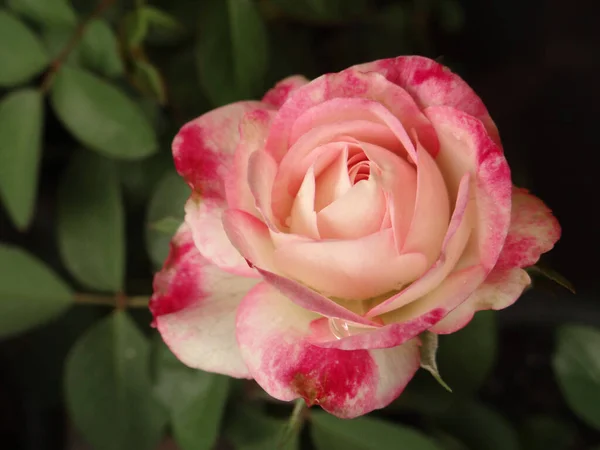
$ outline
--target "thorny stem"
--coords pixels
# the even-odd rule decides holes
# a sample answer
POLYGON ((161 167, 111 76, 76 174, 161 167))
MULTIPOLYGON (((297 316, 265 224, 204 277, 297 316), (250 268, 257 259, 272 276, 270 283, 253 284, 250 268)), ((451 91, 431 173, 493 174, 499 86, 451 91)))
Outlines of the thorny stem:
POLYGON ((95 9, 91 12, 87 18, 78 25, 74 33, 57 57, 51 62, 49 70, 44 77, 40 86, 40 91, 44 94, 48 92, 57 73, 67 59, 70 54, 75 48, 83 36, 91 21, 98 17, 116 1, 114 0, 100 0, 95 9))
POLYGON ((74 297, 75 303, 90 305, 101 305, 113 307, 117 307, 122 309, 129 308, 144 308, 148 306, 149 298, 145 296, 136 296, 128 297, 122 294, 110 295, 102 295, 83 293, 77 293, 74 297))

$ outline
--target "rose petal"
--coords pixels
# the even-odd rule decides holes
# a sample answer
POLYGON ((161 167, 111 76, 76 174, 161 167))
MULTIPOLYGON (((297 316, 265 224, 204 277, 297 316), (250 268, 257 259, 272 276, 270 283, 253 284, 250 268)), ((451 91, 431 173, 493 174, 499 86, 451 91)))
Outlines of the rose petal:
POLYGON ((334 415, 345 418, 356 417, 386 406, 399 395, 419 367, 418 341, 414 340, 393 349, 348 351, 320 348, 310 344, 305 338, 309 331, 309 323, 317 316, 298 307, 266 283, 260 283, 244 299, 238 311, 237 320, 237 337, 242 354, 252 376, 271 396, 286 401, 302 397, 310 405, 317 404, 334 415))
POLYGON ((250 268, 244 259, 232 244, 224 230, 222 218, 224 207, 222 202, 213 198, 200 199, 194 193, 185 204, 185 222, 190 227, 196 247, 204 257, 221 269, 240 276, 253 277, 257 276, 256 272, 250 268))
POLYGON ((291 233, 306 236, 315 239, 319 239, 319 231, 317 225, 317 215, 315 211, 315 180, 314 165, 307 172, 303 182, 294 201, 290 214, 289 223, 289 229, 291 233))
POLYGON ((357 239, 376 232, 380 229, 386 210, 386 200, 383 192, 373 178, 357 182, 345 195, 344 195, 320 211, 317 215, 317 220, 319 232, 322 239, 357 239))
POLYGON ((451 200, 455 198, 461 178, 469 171, 474 178, 477 213, 476 227, 477 243, 475 248, 482 262, 489 272, 495 265, 506 238, 510 221, 511 198, 512 188, 510 170, 501 150, 490 138, 481 121, 463 112, 451 107, 428 107, 425 112, 436 130, 440 143, 440 152, 436 161, 446 181, 451 200))
POLYGON ((514 268, 510 269, 495 269, 489 274, 484 283, 479 286, 469 297, 468 299, 451 312, 442 320, 430 329, 430 331, 439 334, 447 334, 455 332, 467 325, 477 311, 490 309, 499 310, 507 307, 513 304, 521 295, 526 287, 530 285, 531 279, 525 271, 519 268, 514 268))
MULTIPOLYGON (((272 129, 266 144, 266 150, 278 161, 282 160, 287 150, 294 140, 313 126, 319 125, 319 121, 309 120, 293 134, 293 128, 297 119, 305 112, 318 105, 314 110, 309 113, 309 117, 319 117, 331 123, 331 107, 349 109, 343 106, 352 103, 358 105, 360 100, 375 104, 392 115, 409 129, 415 129, 425 146, 433 155, 437 153, 437 139, 430 125, 410 96, 402 89, 386 80, 383 76, 375 73, 365 74, 350 69, 339 73, 325 75, 296 90, 281 108, 273 123, 272 129), (322 115, 316 113, 320 110, 324 111, 322 115)), ((409 152, 411 144, 403 144, 409 152)))
POLYGON ((352 185, 348 173, 348 149, 346 146, 331 164, 320 174, 316 180, 315 209, 318 212, 342 196, 351 189, 352 185))
POLYGON ((196 249, 193 243, 189 227, 184 224, 175 235, 171 244, 171 251, 162 270, 154 278, 154 294, 151 299, 150 306, 157 327, 165 342, 179 359, 188 366, 208 371, 221 373, 236 377, 250 377, 239 351, 235 338, 235 318, 236 310, 242 298, 258 282, 253 279, 237 277, 222 271, 205 259, 196 249))
POLYGON ((500 145, 500 138, 496 127, 482 101, 467 83, 447 68, 431 59, 420 56, 401 56, 396 58, 384 59, 355 66, 352 69, 363 72, 374 72, 382 74, 390 81, 405 89, 415 100, 422 109, 430 106, 451 106, 477 118, 482 121, 489 134, 496 144, 500 145))
POLYGON ((278 246, 274 254, 275 265, 283 272, 327 296, 333 296, 351 300, 361 300, 380 295, 403 286, 417 279, 427 269, 427 262, 424 254, 416 253, 398 255, 395 248, 393 230, 387 229, 359 239, 319 241, 312 242, 300 241, 278 246))
POLYGON ((267 92, 261 101, 276 108, 280 108, 291 95, 293 91, 301 87, 310 81, 303 76, 299 75, 295 75, 286 78, 277 83, 274 87, 267 92))
POLYGON ((534 265, 538 260, 541 254, 551 250, 561 234, 560 225, 548 207, 538 198, 530 194, 527 190, 519 188, 513 188, 512 197, 511 222, 507 236, 495 269, 519 267, 528 267, 534 265))
POLYGON ((233 155, 239 142, 239 133, 238 128, 241 120, 246 113, 256 110, 266 111, 269 107, 259 102, 238 102, 215 109, 189 122, 182 127, 174 139, 172 144, 173 156, 176 169, 182 175, 193 190, 200 193, 204 198, 208 198, 225 202, 225 190, 224 179, 231 170, 233 165, 233 155))
POLYGON ((399 293, 392 296, 370 310, 366 316, 374 317, 394 310, 410 303, 427 294, 442 283, 455 267, 462 255, 473 230, 473 221, 475 206, 474 202, 470 200, 470 176, 467 172, 462 180, 456 205, 441 247, 441 252, 438 260, 423 276, 399 293))
POLYGON ((402 246, 401 253, 423 252, 431 265, 438 258, 444 237, 447 230, 450 216, 450 208, 447 189, 443 178, 433 158, 419 143, 417 149, 417 186, 415 208, 410 227, 406 236, 406 240, 402 246))
POLYGON ((229 208, 239 209, 244 210, 260 218, 260 213, 256 210, 255 203, 255 199, 250 189, 248 182, 248 173, 249 159, 253 153, 263 148, 269 128, 270 124, 275 112, 261 109, 257 109, 246 113, 241 120, 239 127, 240 141, 236 148, 233 160, 233 170, 229 170, 225 177, 225 183, 227 202, 229 208))

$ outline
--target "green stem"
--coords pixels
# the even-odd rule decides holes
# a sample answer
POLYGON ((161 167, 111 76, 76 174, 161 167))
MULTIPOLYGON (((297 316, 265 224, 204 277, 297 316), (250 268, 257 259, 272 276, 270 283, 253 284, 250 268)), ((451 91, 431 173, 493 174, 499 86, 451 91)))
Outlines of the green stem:
POLYGON ((57 73, 62 66, 66 61, 71 52, 73 51, 82 38, 90 22, 98 17, 113 4, 115 0, 100 0, 96 7, 85 20, 78 25, 74 33, 57 57, 51 62, 49 70, 44 77, 40 86, 40 91, 44 94, 48 92, 57 73))
POLYGON ((149 298, 145 296, 139 296, 127 297, 119 294, 113 295, 103 295, 84 293, 76 293, 74 297, 75 303, 89 305, 99 305, 113 307, 136 308, 147 308, 149 303, 149 298))
POLYGON ((292 438, 300 429, 306 416, 305 412, 306 404, 304 399, 297 399, 294 405, 294 407, 291 415, 281 434, 277 447, 277 449, 284 449, 286 445, 292 438))

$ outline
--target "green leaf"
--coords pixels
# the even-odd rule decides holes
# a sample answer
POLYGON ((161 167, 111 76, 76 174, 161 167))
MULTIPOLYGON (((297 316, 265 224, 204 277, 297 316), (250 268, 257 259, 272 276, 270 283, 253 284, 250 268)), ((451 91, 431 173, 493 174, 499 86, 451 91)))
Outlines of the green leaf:
POLYGON ((55 27, 75 25, 77 21, 77 17, 73 9, 67 0, 8 0, 8 6, 14 11, 30 20, 46 27, 55 27))
POLYGON ((80 61, 83 66, 102 75, 109 77, 116 77, 122 75, 124 71, 123 63, 119 51, 117 39, 107 21, 97 19, 90 22, 79 46, 79 51, 80 61))
POLYGON ((443 415, 437 417, 433 422, 445 432, 455 437, 470 449, 503 450, 516 450, 520 448, 517 434, 507 420, 492 409, 474 401, 455 402, 443 415))
POLYGON ((573 448, 576 440, 576 432, 575 428, 567 423, 548 416, 539 415, 528 418, 521 428, 521 439, 523 446, 526 450, 568 450, 573 448))
POLYGON ((144 114, 136 104, 117 88, 92 74, 79 69, 63 67, 57 75, 51 90, 51 102, 59 118, 73 135, 84 144, 94 150, 111 157, 126 159, 137 159, 145 157, 155 152, 158 144, 155 133, 144 114))
POLYGON ((286 421, 269 417, 257 409, 246 406, 236 405, 236 409, 227 418, 224 434, 229 441, 234 444, 235 450, 269 450, 277 448, 279 450, 298 450, 300 444, 297 432, 283 447, 277 447, 282 428, 286 425, 286 421))
POLYGON ((184 205, 190 194, 190 189, 180 176, 173 171, 164 175, 153 194, 149 204, 147 213, 146 246, 151 259, 154 264, 157 268, 161 267, 168 255, 169 249, 169 243, 174 232, 170 234, 155 229, 154 224, 166 218, 171 218, 171 224, 175 221, 183 222, 184 216, 184 205))
POLYGON ((150 228, 165 234, 169 236, 173 236, 182 223, 181 220, 173 217, 166 217, 150 225, 150 228))
POLYGON ((268 63, 268 40, 265 26, 254 2, 250 0, 219 0, 212 2, 202 19, 201 28, 202 32, 197 47, 197 61, 201 84, 207 96, 216 105, 221 105, 245 98, 254 98, 263 91, 264 79, 268 63))
POLYGON ((422 343, 420 350, 421 358, 420 367, 428 371, 440 385, 450 392, 453 390, 445 383, 440 374, 437 366, 436 357, 438 346, 438 335, 428 331, 424 331, 420 336, 422 343))
POLYGON ((0 338, 22 332, 53 319, 63 312, 72 304, 73 296, 68 286, 61 280, 43 263, 23 250, 7 245, 0 244, 0 338))
MULTIPOLYGON (((64 49, 72 37, 75 29, 71 27, 60 27, 58 28, 53 27, 49 28, 43 28, 41 37, 45 47, 51 59, 57 58, 64 49)), ((65 63, 77 65, 80 59, 80 45, 76 45, 69 53, 65 62, 65 63)))
POLYGON ((80 151, 74 155, 62 178, 58 194, 58 244, 64 263, 75 278, 87 287, 99 290, 117 292, 123 288, 125 250, 124 221, 124 212, 116 170, 112 161, 90 152, 80 151))
POLYGON ((27 81, 40 72, 47 66, 49 59, 45 49, 39 40, 33 32, 14 16, 1 9, 0 10, 0 62, 0 86, 13 86, 27 81))
POLYGON ((564 325, 557 330, 557 346, 553 359, 553 366, 561 390, 570 408, 583 420, 589 425, 600 430, 600 330, 591 327, 575 325, 564 325))
POLYGON ((369 450, 378 448, 383 449, 391 448, 399 450, 440 450, 438 446, 426 436, 411 428, 393 424, 369 417, 363 417, 351 420, 343 420, 322 412, 312 412, 311 417, 311 436, 318 450, 369 450))
POLYGON ((40 92, 32 89, 22 89, 8 94, 0 103, 0 195, 12 220, 19 229, 26 229, 30 223, 33 215, 38 181, 38 174, 41 156, 41 138, 43 126, 43 104, 40 92))
POLYGON ((531 266, 526 269, 528 273, 536 275, 540 275, 554 282, 574 294, 576 293, 574 285, 562 275, 552 269, 536 264, 538 265, 531 266))
POLYGON ((173 435, 181 450, 208 450, 212 449, 218 437, 220 425, 226 402, 229 388, 229 378, 221 375, 213 374, 189 368, 181 363, 160 340, 156 352, 156 382, 154 388, 155 395, 159 399, 169 412, 173 435))
POLYGON ((141 92, 155 99, 160 105, 164 105, 166 102, 166 88, 162 76, 156 67, 148 62, 141 60, 134 60, 134 66, 135 70, 133 76, 136 85, 141 92))
POLYGON ((173 16, 157 8, 150 5, 146 5, 142 7, 141 11, 148 23, 148 29, 147 38, 148 42, 157 44, 164 43, 170 43, 175 42, 184 36, 185 32, 185 27, 173 16))
POLYGON ((117 311, 92 327, 80 338, 71 351, 66 362, 64 385, 67 405, 71 418, 83 435, 96 450, 151 450, 155 448, 162 436, 167 419, 166 413, 152 394, 152 387, 149 373, 150 351, 149 344, 125 312, 117 311))
POLYGON ((142 13, 140 9, 136 9, 125 16, 122 25, 123 32, 125 36, 125 41, 130 49, 134 49, 140 46, 143 42, 147 34, 149 27, 148 20, 142 13))
POLYGON ((475 392, 488 377, 496 361, 498 335, 495 311, 481 311, 476 313, 471 322, 464 328, 453 334, 441 336, 437 358, 438 365, 445 379, 455 392, 469 394, 475 392))

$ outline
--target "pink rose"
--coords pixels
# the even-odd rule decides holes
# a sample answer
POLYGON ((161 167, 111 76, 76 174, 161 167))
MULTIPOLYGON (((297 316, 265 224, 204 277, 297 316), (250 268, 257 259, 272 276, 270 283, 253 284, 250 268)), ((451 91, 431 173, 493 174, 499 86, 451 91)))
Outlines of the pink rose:
POLYGON ((514 302, 531 280, 522 268, 532 265, 559 239, 560 227, 548 208, 528 191, 513 187, 498 132, 482 101, 462 79, 431 59, 413 56, 371 62, 309 81, 299 75, 284 79, 259 102, 245 101, 218 108, 184 125, 172 144, 176 168, 192 188, 184 223, 173 239, 170 256, 155 280, 151 309, 162 337, 179 359, 191 367, 255 380, 272 396, 285 401, 300 397, 340 417, 355 417, 386 406, 400 394, 419 367, 419 334, 427 330, 444 335, 464 327, 478 310, 505 308, 514 302))

